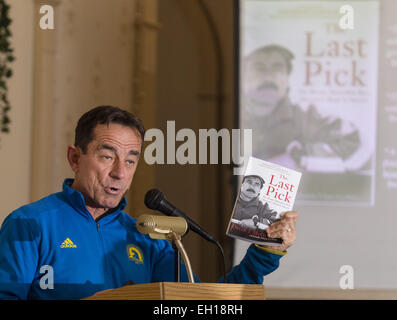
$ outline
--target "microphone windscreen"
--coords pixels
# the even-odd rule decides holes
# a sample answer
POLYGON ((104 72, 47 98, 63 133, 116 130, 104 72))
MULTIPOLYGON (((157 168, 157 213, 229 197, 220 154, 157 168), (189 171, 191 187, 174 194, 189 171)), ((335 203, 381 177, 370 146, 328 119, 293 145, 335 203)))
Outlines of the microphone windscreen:
POLYGON ((164 239, 166 238, 165 235, 173 231, 178 235, 181 236, 185 234, 188 228, 187 222, 184 218, 178 217, 157 216, 153 215, 147 215, 145 214, 140 216, 137 220, 137 228, 140 233, 145 234, 153 234, 158 233, 164 235, 164 239))
POLYGON ((155 210, 157 210, 159 207, 160 202, 164 197, 162 193, 162 192, 157 189, 150 189, 146 194, 144 200, 145 205, 150 209, 155 210))

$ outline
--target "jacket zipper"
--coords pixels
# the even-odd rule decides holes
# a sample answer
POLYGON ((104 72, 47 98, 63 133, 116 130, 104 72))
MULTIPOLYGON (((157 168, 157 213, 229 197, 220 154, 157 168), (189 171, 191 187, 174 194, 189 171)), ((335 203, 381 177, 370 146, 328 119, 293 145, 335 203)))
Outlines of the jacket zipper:
POLYGON ((100 225, 97 221, 96 225, 97 231, 99 238, 100 245, 103 253, 104 265, 105 279, 105 284, 108 283, 106 276, 107 272, 109 272, 110 268, 108 259, 106 256, 104 243, 100 226, 100 225))

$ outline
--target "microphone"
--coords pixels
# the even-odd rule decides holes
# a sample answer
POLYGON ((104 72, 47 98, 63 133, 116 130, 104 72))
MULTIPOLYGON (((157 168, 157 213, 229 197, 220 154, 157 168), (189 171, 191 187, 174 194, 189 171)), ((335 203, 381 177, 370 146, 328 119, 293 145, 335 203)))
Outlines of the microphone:
POLYGON ((165 197, 162 192, 157 189, 151 189, 146 193, 144 201, 145 205, 150 209, 159 211, 168 216, 181 217, 185 219, 190 229, 199 235, 203 238, 213 243, 220 249, 223 259, 223 274, 225 283, 227 283, 226 272, 226 264, 225 260, 224 251, 220 243, 200 226, 186 215, 185 213, 177 208, 165 199, 165 197))
POLYGON ((140 216, 137 220, 137 228, 140 233, 145 234, 149 234, 151 238, 158 239, 166 239, 166 235, 172 232, 179 236, 181 236, 186 233, 188 227, 187 223, 185 219, 180 217, 167 217, 163 216, 147 215, 145 214, 140 216))
POLYGON ((146 193, 144 201, 145 205, 150 209, 159 211, 168 216, 180 217, 184 218, 187 222, 190 229, 198 234, 205 239, 217 245, 220 243, 214 238, 200 226, 186 215, 185 213, 177 208, 166 200, 162 192, 157 189, 151 189, 146 193))

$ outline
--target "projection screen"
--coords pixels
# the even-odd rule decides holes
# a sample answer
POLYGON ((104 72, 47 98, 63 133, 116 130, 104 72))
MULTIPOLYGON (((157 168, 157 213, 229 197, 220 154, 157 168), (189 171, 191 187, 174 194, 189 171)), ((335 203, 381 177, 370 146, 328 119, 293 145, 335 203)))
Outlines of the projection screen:
MULTIPOLYGON (((239 123, 240 128, 252 129, 252 156, 303 172, 295 207, 299 213, 296 243, 281 260, 279 269, 265 278, 264 286, 284 288, 322 288, 339 289, 343 266, 350 266, 354 272, 354 289, 397 289, 397 254, 395 250, 397 243, 397 121, 397 16, 397 2, 392 0, 380 1, 274 1, 240 0, 238 13, 239 123)), ((240 261, 249 243, 236 240, 234 264, 240 261)))

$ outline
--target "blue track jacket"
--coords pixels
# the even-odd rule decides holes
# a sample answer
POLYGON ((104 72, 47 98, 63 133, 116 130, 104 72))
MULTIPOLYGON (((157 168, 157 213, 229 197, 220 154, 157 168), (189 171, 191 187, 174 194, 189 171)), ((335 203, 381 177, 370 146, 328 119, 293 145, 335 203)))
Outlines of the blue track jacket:
MULTIPOLYGON (((126 205, 125 197, 114 212, 103 217, 96 222, 86 208, 83 195, 70 187, 73 179, 66 179, 63 185, 63 191, 46 197, 38 201, 21 207, 6 217, 0 231, 0 299, 82 299, 102 290, 120 287, 131 281, 136 284, 165 281, 174 282, 174 252, 168 240, 153 240, 147 235, 140 234, 136 227, 136 219, 132 218, 122 211, 126 205)), ((229 283, 262 283, 264 275, 268 274, 277 268, 282 255, 263 250, 255 245, 251 245, 241 263, 233 268, 227 276, 229 283)), ((182 281, 188 281, 186 269, 182 268, 181 275, 182 281)))

